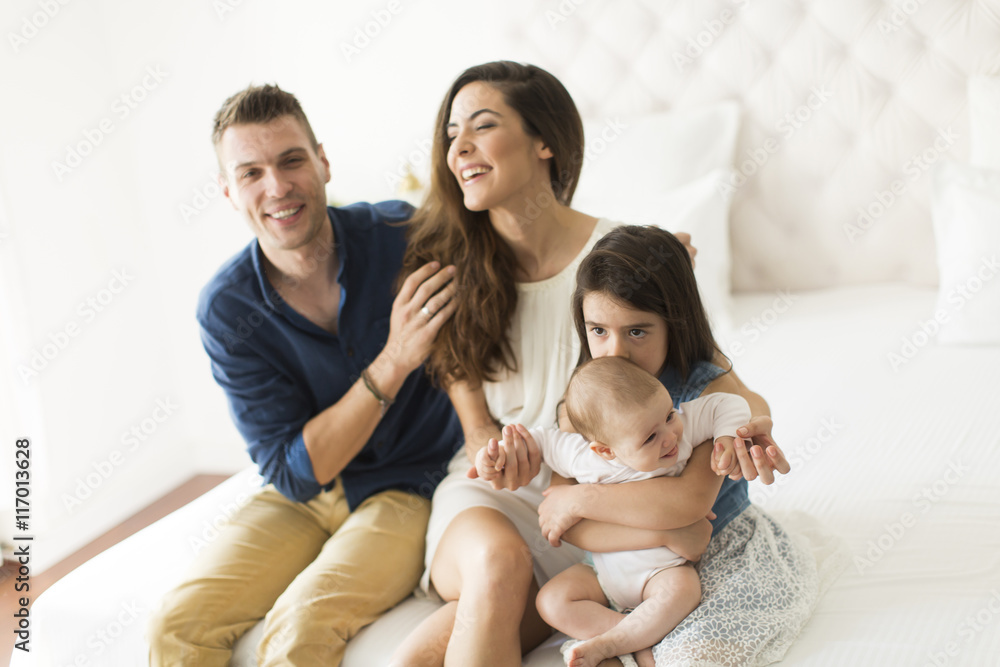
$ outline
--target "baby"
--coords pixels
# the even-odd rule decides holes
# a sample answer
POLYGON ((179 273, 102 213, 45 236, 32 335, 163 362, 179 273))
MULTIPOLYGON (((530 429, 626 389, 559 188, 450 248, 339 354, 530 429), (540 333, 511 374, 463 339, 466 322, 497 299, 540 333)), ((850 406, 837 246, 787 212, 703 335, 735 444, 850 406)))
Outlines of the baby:
MULTIPOLYGON (((667 389, 654 377, 625 359, 607 356, 589 361, 575 370, 564 398, 568 416, 579 434, 537 427, 526 432, 538 445, 545 461, 556 473, 583 483, 622 483, 681 473, 694 446, 710 438, 732 451, 736 429, 750 421, 750 409, 743 397, 718 392, 684 403, 676 410, 667 389)), ((700 603, 700 582, 692 564, 665 547, 628 551, 611 551, 613 544, 607 553, 592 553, 593 567, 585 563, 572 566, 549 581, 538 593, 537 603, 540 614, 554 628, 585 641, 568 641, 562 648, 568 666, 591 667, 610 657, 621 656, 624 665, 636 664, 630 653, 637 652, 638 665, 654 665, 651 647, 679 624, 700 603)), ((504 464, 504 449, 493 439, 476 456, 477 475, 488 482, 497 477, 504 464)))

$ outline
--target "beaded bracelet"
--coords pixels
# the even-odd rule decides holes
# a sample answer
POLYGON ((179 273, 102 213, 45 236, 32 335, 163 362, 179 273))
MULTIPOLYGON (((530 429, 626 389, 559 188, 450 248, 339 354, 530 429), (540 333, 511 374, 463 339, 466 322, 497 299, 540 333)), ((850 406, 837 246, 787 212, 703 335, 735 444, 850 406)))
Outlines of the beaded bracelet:
POLYGON ((384 416, 389 407, 393 404, 394 400, 386 397, 377 389, 371 380, 367 368, 362 371, 361 376, 365 385, 379 403, 381 408, 381 416, 384 416))

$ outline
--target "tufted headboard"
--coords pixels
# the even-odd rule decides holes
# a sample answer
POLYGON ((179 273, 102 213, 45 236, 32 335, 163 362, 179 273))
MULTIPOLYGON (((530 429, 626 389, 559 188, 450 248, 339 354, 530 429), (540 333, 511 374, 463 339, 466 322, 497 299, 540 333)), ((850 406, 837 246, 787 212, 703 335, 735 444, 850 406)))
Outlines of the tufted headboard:
POLYGON ((732 273, 735 290, 808 289, 847 284, 896 281, 932 285, 937 281, 929 202, 929 167, 940 158, 968 159, 967 81, 972 74, 1000 75, 1000 0, 717 0, 681 1, 659 0, 564 0, 531 4, 534 18, 509 27, 510 36, 534 51, 536 63, 558 74, 572 93, 585 117, 685 108, 723 100, 738 100, 742 109, 742 125, 735 156, 731 213, 732 273))

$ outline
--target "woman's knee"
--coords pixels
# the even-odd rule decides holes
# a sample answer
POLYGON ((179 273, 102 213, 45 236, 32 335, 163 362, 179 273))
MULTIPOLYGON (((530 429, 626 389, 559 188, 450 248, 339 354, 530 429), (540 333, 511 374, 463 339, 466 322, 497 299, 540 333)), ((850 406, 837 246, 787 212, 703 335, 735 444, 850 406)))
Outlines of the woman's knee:
POLYGON ((432 564, 432 581, 444 599, 456 599, 448 594, 456 592, 448 588, 466 589, 471 586, 491 590, 509 590, 513 588, 527 592, 533 577, 533 556, 528 546, 510 521, 497 511, 487 508, 473 508, 457 516, 443 536, 432 564))

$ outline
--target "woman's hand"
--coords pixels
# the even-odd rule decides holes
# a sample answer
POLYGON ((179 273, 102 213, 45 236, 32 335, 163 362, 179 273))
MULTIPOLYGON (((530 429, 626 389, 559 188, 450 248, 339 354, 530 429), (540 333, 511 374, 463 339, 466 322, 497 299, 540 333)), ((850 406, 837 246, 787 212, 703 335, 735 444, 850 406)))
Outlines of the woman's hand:
MULTIPOLYGON (((771 432, 773 423, 770 417, 761 415, 752 418, 747 425, 737 430, 738 436, 735 440, 734 451, 739 470, 729 475, 730 479, 737 480, 745 477, 749 482, 759 477, 763 484, 768 485, 774 483, 774 470, 784 475, 790 471, 790 466, 781 450, 772 439, 771 432), (748 449, 747 440, 751 443, 748 449)), ((733 465, 728 453, 717 450, 713 454, 713 468, 724 470, 733 465), (720 456, 719 461, 715 460, 714 456, 720 456)))
POLYGON ((691 234, 684 232, 678 232, 673 234, 685 247, 691 259, 692 265, 694 265, 695 257, 698 251, 691 243, 691 234))
POLYGON ((457 301, 453 298, 456 292, 456 285, 454 281, 455 267, 451 266, 440 269, 439 262, 430 262, 413 272, 404 282, 393 303, 390 319, 390 329, 386 345, 376 362, 389 364, 407 375, 421 365, 429 354, 434 340, 440 328, 457 309, 457 301))
POLYGON ((540 449, 533 437, 523 425, 506 425, 502 431, 503 442, 492 439, 477 453, 476 462, 466 475, 471 478, 482 477, 496 490, 505 489, 513 491, 531 482, 540 470, 542 459, 540 449), (493 467, 493 473, 488 472, 488 462, 493 467), (482 456, 482 469, 479 463, 482 456), (485 477, 482 472, 487 472, 485 477))
POLYGON ((581 508, 577 494, 585 492, 590 485, 586 484, 562 484, 551 486, 542 493, 545 497, 539 507, 539 524, 543 535, 553 547, 561 546, 561 539, 563 534, 581 520, 580 512, 581 508))

